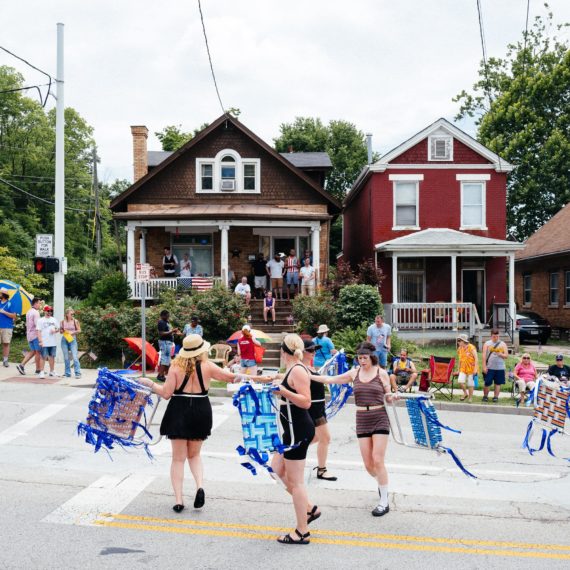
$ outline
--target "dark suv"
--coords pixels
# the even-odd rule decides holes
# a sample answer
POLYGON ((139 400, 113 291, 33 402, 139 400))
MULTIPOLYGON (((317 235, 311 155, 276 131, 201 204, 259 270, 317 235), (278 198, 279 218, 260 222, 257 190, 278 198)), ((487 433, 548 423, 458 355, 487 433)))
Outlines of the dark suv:
POLYGON ((521 343, 524 343, 530 340, 534 340, 543 344, 546 344, 551 335, 551 326, 548 320, 533 312, 521 312, 516 315, 516 328, 519 332, 519 338, 521 343))

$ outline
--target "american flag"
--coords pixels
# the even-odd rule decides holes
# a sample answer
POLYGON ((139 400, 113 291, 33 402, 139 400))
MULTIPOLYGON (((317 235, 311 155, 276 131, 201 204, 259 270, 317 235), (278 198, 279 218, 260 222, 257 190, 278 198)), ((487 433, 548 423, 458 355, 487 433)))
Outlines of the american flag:
POLYGON ((213 287, 213 279, 208 277, 192 277, 192 289, 199 291, 211 290, 213 287))

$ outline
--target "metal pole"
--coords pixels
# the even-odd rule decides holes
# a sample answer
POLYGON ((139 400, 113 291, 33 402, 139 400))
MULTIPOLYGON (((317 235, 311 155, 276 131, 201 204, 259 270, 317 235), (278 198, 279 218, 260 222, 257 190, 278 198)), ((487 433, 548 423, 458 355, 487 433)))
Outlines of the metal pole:
POLYGON ((142 281, 140 284, 141 290, 141 327, 142 347, 141 351, 142 361, 142 376, 145 377, 146 375, 146 309, 145 305, 146 297, 146 281, 142 281))
POLYGON ((59 323, 63 320, 64 314, 65 282, 66 265, 65 254, 65 182, 64 159, 64 126, 65 122, 64 111, 64 27, 63 23, 57 23, 57 73, 56 84, 57 88, 56 95, 56 125, 55 170, 55 203, 54 254, 60 261, 60 271, 54 274, 54 289, 53 294, 54 316, 59 323))

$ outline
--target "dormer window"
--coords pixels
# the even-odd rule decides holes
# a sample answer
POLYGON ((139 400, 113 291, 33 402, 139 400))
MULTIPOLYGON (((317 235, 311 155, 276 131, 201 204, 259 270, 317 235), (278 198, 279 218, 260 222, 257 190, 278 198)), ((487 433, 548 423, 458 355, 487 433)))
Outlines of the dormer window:
POLYGON ((428 161, 453 161, 453 139, 451 136, 443 135, 435 135, 428 138, 428 161))
POLYGON ((235 151, 231 149, 226 149, 219 152, 215 158, 196 158, 196 193, 224 193, 228 192, 247 193, 260 193, 260 158, 243 158, 235 151))

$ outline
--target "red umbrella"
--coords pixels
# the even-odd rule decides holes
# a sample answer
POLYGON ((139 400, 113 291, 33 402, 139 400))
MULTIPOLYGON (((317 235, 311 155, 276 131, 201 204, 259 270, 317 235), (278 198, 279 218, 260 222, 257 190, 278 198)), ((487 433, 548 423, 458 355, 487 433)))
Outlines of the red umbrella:
MULTIPOLYGON (((146 363, 149 368, 155 369, 158 364, 159 356, 155 348, 146 340, 145 346, 146 354, 146 363)), ((131 349, 139 355, 142 355, 142 338, 127 337, 123 339, 131 349)))

